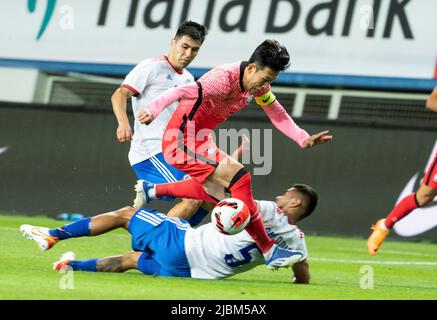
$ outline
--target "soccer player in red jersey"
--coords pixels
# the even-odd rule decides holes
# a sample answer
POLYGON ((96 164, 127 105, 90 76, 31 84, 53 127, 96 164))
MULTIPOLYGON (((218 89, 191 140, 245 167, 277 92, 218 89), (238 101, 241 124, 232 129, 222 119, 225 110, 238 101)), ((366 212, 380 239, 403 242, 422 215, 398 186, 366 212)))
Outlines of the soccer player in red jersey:
MULTIPOLYGON (((368 253, 373 256, 377 253, 386 237, 388 236, 390 231, 396 223, 402 219, 415 209, 429 204, 437 195, 437 154, 436 154, 427 171, 422 181, 421 185, 417 191, 405 197, 399 202, 385 219, 378 220, 374 226, 372 226, 373 231, 368 240, 368 253)), ((427 108, 432 111, 437 112, 437 86, 428 98, 426 105, 427 108)))
POLYGON ((289 66, 290 57, 286 48, 275 40, 266 40, 256 48, 249 60, 220 66, 212 69, 196 82, 168 90, 150 103, 137 117, 141 123, 150 124, 162 110, 175 101, 181 101, 167 126, 164 136, 162 149, 167 162, 190 175, 192 179, 169 184, 151 185, 144 182, 146 196, 158 197, 165 194, 177 197, 199 199, 215 202, 214 198, 209 195, 205 186, 209 183, 227 188, 233 197, 241 200, 246 203, 251 213, 251 221, 245 229, 256 242, 263 254, 269 268, 290 266, 298 257, 298 253, 278 247, 267 234, 252 195, 251 176, 241 164, 219 149, 212 140, 212 131, 232 114, 243 109, 254 96, 256 103, 260 104, 275 127, 297 143, 302 148, 307 148, 333 140, 327 130, 311 136, 296 124, 277 100, 271 90, 270 84, 279 74, 289 66))

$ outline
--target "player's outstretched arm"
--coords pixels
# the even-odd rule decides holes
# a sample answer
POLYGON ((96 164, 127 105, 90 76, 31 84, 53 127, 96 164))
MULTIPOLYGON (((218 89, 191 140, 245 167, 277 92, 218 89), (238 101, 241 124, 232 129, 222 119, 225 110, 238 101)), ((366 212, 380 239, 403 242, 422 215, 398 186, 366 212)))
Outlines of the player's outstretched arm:
POLYGON ((430 110, 436 112, 437 112, 437 87, 435 87, 433 91, 429 97, 428 98, 426 103, 426 107, 430 110))
POLYGON ((197 83, 191 83, 183 86, 173 88, 166 91, 153 100, 145 109, 138 114, 138 119, 140 123, 148 125, 166 108, 176 101, 183 98, 188 99, 198 99, 199 89, 197 83))
POLYGON ((275 127, 285 135, 296 142, 302 148, 309 148, 314 146, 320 144, 328 142, 332 140, 332 136, 328 134, 328 131, 324 131, 311 136, 303 129, 298 126, 285 110, 281 104, 275 99, 271 104, 265 105, 261 105, 275 127))
POLYGON ((124 143, 132 140, 132 131, 127 114, 127 99, 134 95, 134 92, 129 89, 125 87, 118 87, 114 92, 111 98, 112 105, 114 114, 115 114, 118 124, 117 128, 116 133, 117 138, 120 143, 124 143))
POLYGON ((285 110, 283 106, 276 100, 268 105, 261 105, 272 123, 276 128, 289 138, 294 141, 301 146, 304 141, 310 136, 306 131, 299 127, 285 110))
POLYGON ((294 275, 294 277, 293 282, 297 284, 308 284, 310 283, 310 279, 309 266, 307 260, 304 260, 304 261, 297 263, 292 267, 294 275))

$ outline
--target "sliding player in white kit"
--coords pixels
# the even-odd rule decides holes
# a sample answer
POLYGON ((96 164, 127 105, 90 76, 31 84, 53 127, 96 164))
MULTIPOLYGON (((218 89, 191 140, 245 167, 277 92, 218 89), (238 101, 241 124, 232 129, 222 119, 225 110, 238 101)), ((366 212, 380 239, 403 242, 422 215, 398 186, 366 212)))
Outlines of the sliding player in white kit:
MULTIPOLYGON (((232 236, 220 234, 210 222, 195 229, 184 219, 169 217, 161 213, 144 209, 137 210, 131 207, 126 207, 118 210, 83 219, 57 229, 23 225, 19 228, 26 238, 35 240, 43 251, 53 247, 57 242, 70 238, 86 236, 96 236, 118 228, 125 228, 132 234, 132 251, 123 255, 89 260, 76 260, 73 252, 66 252, 61 259, 53 264, 54 269, 70 268, 76 271, 111 272, 122 272, 132 269, 137 269, 148 275, 187 277, 202 279, 218 279, 228 277, 251 269, 258 265, 264 264, 264 257, 255 242, 246 231, 232 236), (57 232, 58 237, 50 236, 57 232)), ((318 199, 316 192, 309 186, 301 184, 295 184, 282 195, 277 197, 275 201, 256 201, 267 232, 277 245, 296 252, 296 260, 293 268, 295 283, 309 283, 310 278, 307 260, 307 250, 303 234, 295 224, 311 214, 317 205, 318 199)))
MULTIPOLYGON (((116 133, 118 141, 122 143, 132 141, 128 157, 131 165, 138 179, 146 180, 155 183, 164 183, 180 181, 186 177, 185 173, 168 164, 162 155, 162 140, 165 129, 178 103, 172 105, 158 116, 156 123, 146 126, 139 123, 137 116, 141 109, 166 90, 193 82, 194 78, 185 68, 195 59, 208 33, 206 27, 193 21, 186 21, 180 25, 171 43, 169 55, 144 60, 134 67, 126 77, 120 87, 116 89, 111 98, 114 113, 118 122, 118 127, 116 133), (128 98, 132 98, 132 107, 135 118, 133 135, 127 114, 127 102, 128 98)), ((169 211, 169 216, 180 216, 188 219, 198 211, 197 221, 205 216, 207 212, 200 207, 202 202, 198 200, 184 199, 169 211)), ((174 200, 174 198, 168 197, 162 200, 174 200)))

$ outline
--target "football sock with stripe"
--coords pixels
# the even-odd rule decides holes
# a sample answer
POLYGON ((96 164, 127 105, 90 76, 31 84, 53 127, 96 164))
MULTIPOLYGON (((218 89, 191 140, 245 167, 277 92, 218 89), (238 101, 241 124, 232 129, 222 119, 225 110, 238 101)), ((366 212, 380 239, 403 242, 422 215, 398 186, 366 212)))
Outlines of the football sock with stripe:
POLYGON ((85 271, 96 272, 97 270, 97 263, 98 259, 90 259, 88 260, 72 260, 67 263, 67 265, 71 267, 74 271, 85 271))
POLYGON ((61 240, 70 238, 86 236, 90 236, 91 232, 91 218, 88 217, 77 221, 59 228, 49 230, 49 233, 51 236, 59 238, 61 240))
POLYGON ((268 235, 265 229, 264 224, 262 220, 256 204, 253 198, 251 183, 251 175, 243 169, 241 169, 232 180, 228 188, 233 198, 241 199, 248 207, 251 214, 251 219, 249 223, 245 229, 249 234, 256 242, 257 245, 264 254, 273 246, 274 242, 268 235))
POLYGON ((209 211, 208 211, 201 207, 188 221, 192 227, 194 227, 198 225, 203 219, 205 217, 208 215, 209 211))
POLYGON ((166 196, 170 196, 180 198, 185 198, 203 200, 215 203, 215 204, 219 202, 207 194, 202 185, 198 182, 193 179, 184 180, 172 183, 159 184, 155 185, 156 193, 156 197, 166 196))
POLYGON ((413 193, 405 197, 398 203, 387 217, 385 220, 385 225, 389 230, 393 227, 396 222, 402 219, 411 212, 415 209, 419 207, 415 195, 417 194, 413 193))

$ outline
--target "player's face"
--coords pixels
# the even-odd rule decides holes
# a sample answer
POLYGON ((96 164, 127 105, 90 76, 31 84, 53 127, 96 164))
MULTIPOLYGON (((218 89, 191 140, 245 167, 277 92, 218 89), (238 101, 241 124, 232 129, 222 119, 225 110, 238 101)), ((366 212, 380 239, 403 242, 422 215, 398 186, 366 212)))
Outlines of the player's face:
POLYGON ((187 67, 194 59, 197 55, 200 49, 201 45, 201 41, 194 40, 188 36, 184 35, 184 36, 172 40, 171 45, 171 49, 169 55, 169 59, 172 64, 176 69, 181 70, 187 67))
POLYGON ((291 220, 295 222, 299 220, 299 218, 303 213, 306 206, 306 200, 304 196, 300 192, 294 188, 290 188, 281 196, 276 197, 276 203, 280 209, 282 209, 285 215, 291 216, 291 220))
POLYGON ((276 79, 279 73, 279 72, 273 70, 268 67, 261 69, 257 69, 256 64, 252 64, 248 65, 247 70, 247 76, 245 85, 245 89, 249 91, 252 94, 259 90, 263 89, 270 85, 272 81, 276 79))

